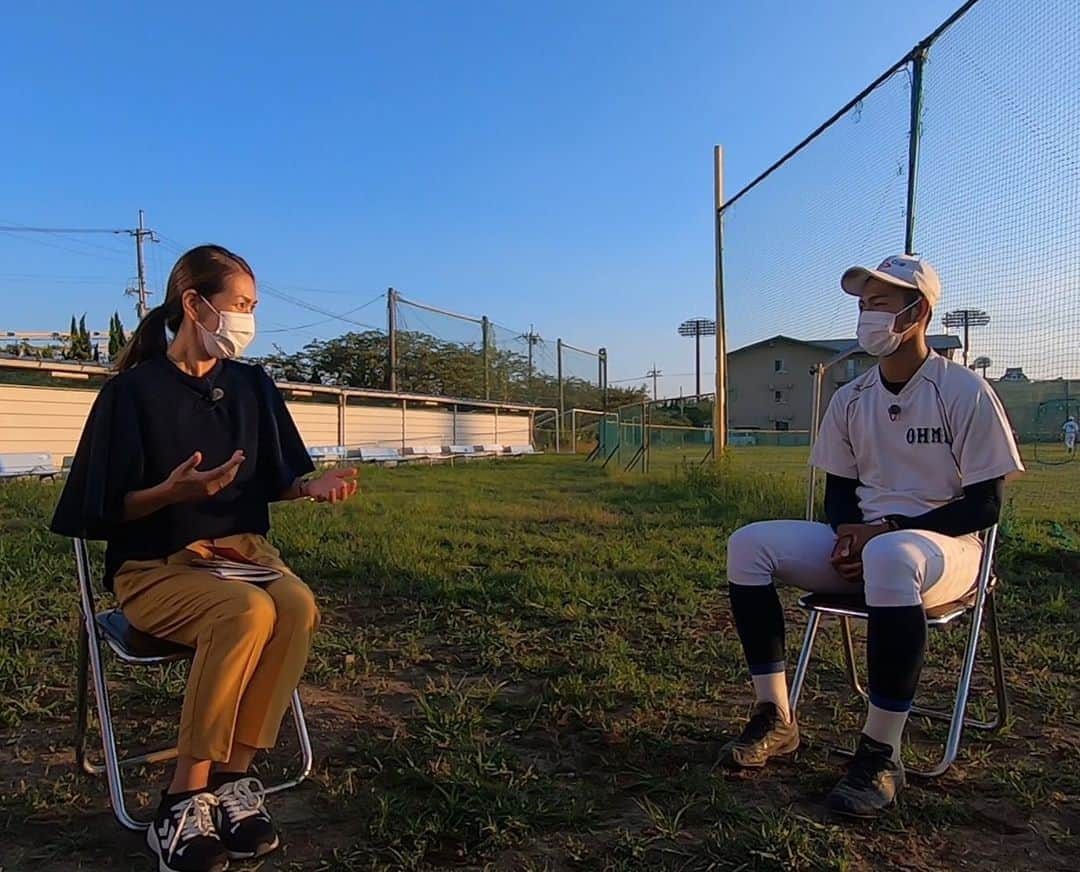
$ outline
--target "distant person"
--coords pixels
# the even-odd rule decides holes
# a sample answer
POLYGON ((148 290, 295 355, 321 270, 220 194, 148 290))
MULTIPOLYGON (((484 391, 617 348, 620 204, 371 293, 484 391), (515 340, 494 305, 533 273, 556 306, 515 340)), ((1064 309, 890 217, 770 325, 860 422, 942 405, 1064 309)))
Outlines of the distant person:
POLYGON ((1077 423, 1074 416, 1070 415, 1062 428, 1064 436, 1064 442, 1066 453, 1071 456, 1075 454, 1077 436, 1080 431, 1080 427, 1077 423))
POLYGON ((887 258, 876 270, 853 266, 841 277, 842 290, 859 298, 858 340, 863 349, 879 359, 877 365, 839 389, 829 403, 810 461, 826 473, 825 508, 828 524, 789 520, 755 522, 736 531, 727 543, 731 607, 754 685, 757 703, 742 733, 722 749, 722 764, 734 769, 763 767, 771 757, 792 753, 799 745, 799 729, 789 710, 784 655, 784 618, 774 581, 816 592, 864 593, 868 607, 869 712, 853 760, 826 800, 832 811, 851 816, 873 817, 891 805, 906 782, 900 755, 902 734, 917 687, 926 645, 925 609, 962 598, 974 585, 982 551, 977 532, 998 522, 1004 477, 1024 470, 1004 410, 990 385, 975 373, 931 351, 925 334, 940 296, 939 278, 927 261, 904 255, 887 258))
POLYGON ((263 784, 246 773, 258 750, 274 747, 284 712, 303 671, 320 614, 311 590, 291 572, 267 538, 270 502, 306 498, 328 502, 344 500, 356 493, 355 470, 335 470, 305 481, 314 468, 277 387, 260 367, 236 362, 254 337, 257 291, 253 271, 241 257, 221 247, 206 244, 186 252, 171 270, 164 303, 147 314, 116 361, 119 373, 104 385, 89 416, 51 527, 57 534, 107 540, 105 576, 128 620, 139 630, 195 649, 180 720, 176 768, 145 838, 163 870, 210 872, 225 869, 229 859, 257 858, 277 848, 280 841, 265 806, 263 784))

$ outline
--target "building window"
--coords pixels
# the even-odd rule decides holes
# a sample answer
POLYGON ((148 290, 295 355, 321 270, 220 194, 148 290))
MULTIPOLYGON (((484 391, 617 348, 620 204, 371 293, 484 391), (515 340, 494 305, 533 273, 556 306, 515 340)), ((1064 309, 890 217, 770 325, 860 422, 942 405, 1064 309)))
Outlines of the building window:
POLYGON ((779 373, 786 373, 786 367, 783 359, 774 359, 774 372, 779 373))
POLYGON ((778 420, 774 422, 775 430, 778 431, 789 431, 789 422, 785 421, 780 421, 778 420))
POLYGON ((786 403, 786 399, 785 392, 781 390, 774 390, 774 403, 780 404, 786 403))

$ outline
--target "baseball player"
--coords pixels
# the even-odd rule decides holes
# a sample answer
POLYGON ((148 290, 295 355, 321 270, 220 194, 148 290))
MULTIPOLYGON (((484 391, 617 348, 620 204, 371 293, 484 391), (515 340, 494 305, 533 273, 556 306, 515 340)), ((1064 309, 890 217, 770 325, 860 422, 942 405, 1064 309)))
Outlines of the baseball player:
POLYGON ((1075 450, 1078 432, 1080 432, 1080 427, 1077 423, 1074 416, 1070 415, 1063 426, 1064 442, 1066 453, 1071 456, 1075 454, 1075 450))
POLYGON ((772 757, 793 752, 799 745, 799 728, 789 710, 785 669, 783 611, 774 585, 777 581, 810 591, 836 593, 864 592, 869 611, 868 630, 869 711, 853 760, 826 802, 834 812, 871 818, 891 805, 906 781, 900 758, 901 739, 923 663, 926 640, 925 609, 962 598, 974 584, 982 552, 977 532, 999 520, 1004 476, 1024 470, 1005 413, 990 385, 975 373, 932 352, 925 335, 940 296, 940 281, 929 263, 912 255, 889 256, 877 269, 852 267, 842 275, 841 289, 859 299, 858 340, 863 349, 878 359, 878 365, 839 389, 830 401, 810 462, 826 473, 825 512, 829 523, 781 520, 754 523, 735 531, 728 543, 729 591, 734 618, 753 683, 757 703, 742 733, 723 748, 722 763, 729 768, 760 768, 772 757))

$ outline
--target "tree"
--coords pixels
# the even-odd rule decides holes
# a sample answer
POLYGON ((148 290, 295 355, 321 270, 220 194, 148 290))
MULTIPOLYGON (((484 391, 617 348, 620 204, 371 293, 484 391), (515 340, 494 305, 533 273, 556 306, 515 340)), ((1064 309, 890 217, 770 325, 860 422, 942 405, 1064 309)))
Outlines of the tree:
POLYGON ((115 311, 110 320, 109 327, 108 354, 110 360, 114 359, 127 342, 127 338, 120 317, 115 311))
MULTIPOLYGON (((312 341, 296 352, 287 353, 280 349, 259 360, 276 380, 375 389, 384 389, 388 383, 387 372, 388 343, 386 335, 379 331, 349 332, 334 339, 312 341)), ((479 344, 446 341, 420 331, 398 331, 396 385, 403 392, 476 399, 485 397, 484 351, 479 344)), ((487 388, 493 401, 557 407, 559 399, 559 386, 556 376, 536 371, 530 372, 527 354, 488 346, 487 356, 487 388)), ((603 398, 599 386, 584 379, 566 378, 563 384, 563 397, 566 408, 601 409, 603 398)), ((641 389, 610 388, 608 393, 609 407, 642 399, 641 389)))
POLYGON ((75 316, 72 315, 67 352, 68 359, 88 361, 94 359, 94 350, 91 345, 89 333, 86 327, 84 314, 77 323, 75 316))

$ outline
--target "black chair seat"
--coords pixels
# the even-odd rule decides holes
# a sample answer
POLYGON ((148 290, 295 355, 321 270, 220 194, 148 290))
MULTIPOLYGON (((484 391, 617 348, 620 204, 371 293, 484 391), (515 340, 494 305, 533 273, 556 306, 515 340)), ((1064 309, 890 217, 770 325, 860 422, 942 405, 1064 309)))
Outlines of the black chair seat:
POLYGON ((96 614, 96 623, 102 635, 118 655, 129 661, 161 662, 189 658, 194 654, 192 649, 170 641, 157 638, 141 631, 131 625, 120 609, 113 609, 96 614))
MULTIPOLYGON (((810 593, 801 597, 798 602, 801 608, 824 613, 866 619, 868 615, 868 608, 863 594, 834 594, 810 593)), ((962 599, 936 606, 926 610, 927 622, 933 624, 945 624, 962 615, 974 606, 976 595, 974 589, 962 599)))

